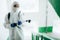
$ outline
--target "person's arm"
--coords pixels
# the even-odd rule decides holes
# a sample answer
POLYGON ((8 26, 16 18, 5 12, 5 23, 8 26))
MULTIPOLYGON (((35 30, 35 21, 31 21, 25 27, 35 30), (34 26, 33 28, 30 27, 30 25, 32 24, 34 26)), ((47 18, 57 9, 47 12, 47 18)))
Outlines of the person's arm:
POLYGON ((18 26, 22 25, 23 23, 23 18, 22 17, 23 13, 20 11, 18 14, 18 26))
POLYGON ((30 23, 32 21, 30 19, 26 20, 27 19, 23 19, 25 18, 24 13, 20 12, 19 14, 19 18, 18 25, 20 24, 24 24, 22 23, 26 22, 30 23))
POLYGON ((5 18, 5 23, 4 24, 5 28, 7 28, 16 27, 17 25, 17 23, 14 23, 10 24, 10 22, 8 18, 9 15, 6 15, 5 18))
POLYGON ((7 14, 5 17, 5 21, 4 26, 6 28, 10 28, 10 23, 8 19, 8 18, 7 14))

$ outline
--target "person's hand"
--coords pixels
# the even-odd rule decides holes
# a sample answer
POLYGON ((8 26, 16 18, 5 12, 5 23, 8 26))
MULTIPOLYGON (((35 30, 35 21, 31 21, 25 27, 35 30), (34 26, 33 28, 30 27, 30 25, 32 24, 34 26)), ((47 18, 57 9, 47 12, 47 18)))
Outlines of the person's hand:
POLYGON ((21 25, 23 23, 20 21, 18 21, 18 25, 21 25))
POLYGON ((17 26, 17 23, 13 23, 12 22, 11 27, 13 27, 17 26))

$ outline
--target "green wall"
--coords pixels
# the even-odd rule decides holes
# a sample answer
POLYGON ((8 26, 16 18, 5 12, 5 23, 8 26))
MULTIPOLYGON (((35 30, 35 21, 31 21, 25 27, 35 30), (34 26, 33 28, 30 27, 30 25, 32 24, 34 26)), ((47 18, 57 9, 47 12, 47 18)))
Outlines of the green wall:
POLYGON ((49 1, 52 5, 56 12, 59 17, 60 17, 60 0, 49 0, 49 1))

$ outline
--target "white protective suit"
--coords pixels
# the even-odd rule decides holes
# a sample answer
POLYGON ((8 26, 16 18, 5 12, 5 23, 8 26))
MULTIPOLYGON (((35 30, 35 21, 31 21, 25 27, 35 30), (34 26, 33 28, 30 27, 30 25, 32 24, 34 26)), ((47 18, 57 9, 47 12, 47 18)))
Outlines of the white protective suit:
POLYGON ((23 16, 24 14, 19 10, 19 6, 18 2, 14 2, 12 5, 11 10, 12 11, 8 13, 10 13, 10 18, 8 20, 8 14, 6 15, 5 20, 4 26, 9 29, 9 40, 24 40, 23 29, 22 31, 23 24, 25 22, 29 22, 29 24, 31 20, 24 20, 26 21, 23 20, 23 16), (14 27, 13 27, 10 25, 14 23, 18 24, 17 25, 14 27), (18 23, 19 21, 22 23, 20 26, 18 23))
POLYGON ((10 19, 8 21, 8 13, 5 18, 5 22, 4 26, 9 29, 9 40, 24 40, 22 26, 23 28, 22 24, 15 27, 11 27, 12 22, 13 23, 17 23, 18 21, 18 20, 22 22, 23 23, 22 17, 23 13, 21 13, 21 11, 12 12, 14 11, 10 12, 10 19), (19 18, 18 16, 19 13, 19 18))

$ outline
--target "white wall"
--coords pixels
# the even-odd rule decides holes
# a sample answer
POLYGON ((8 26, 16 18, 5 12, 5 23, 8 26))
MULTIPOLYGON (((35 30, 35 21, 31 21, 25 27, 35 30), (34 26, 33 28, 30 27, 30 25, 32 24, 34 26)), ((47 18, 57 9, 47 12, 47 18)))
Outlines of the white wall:
POLYGON ((7 11, 6 7, 7 9, 6 4, 6 0, 0 0, 0 40, 6 40, 6 39, 8 36, 8 30, 4 28, 3 23, 4 23, 4 19, 7 12, 7 11))
POLYGON ((12 3, 15 1, 19 2, 20 6, 21 6, 21 10, 24 12, 38 12, 39 10, 39 0, 12 0, 14 1, 10 0, 7 0, 7 4, 9 8, 8 9, 10 10, 12 3))
POLYGON ((40 21, 39 22, 41 27, 46 26, 46 0, 40 0, 39 3, 39 16, 40 14, 39 19, 40 21))

